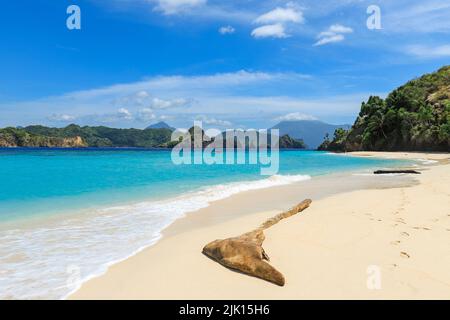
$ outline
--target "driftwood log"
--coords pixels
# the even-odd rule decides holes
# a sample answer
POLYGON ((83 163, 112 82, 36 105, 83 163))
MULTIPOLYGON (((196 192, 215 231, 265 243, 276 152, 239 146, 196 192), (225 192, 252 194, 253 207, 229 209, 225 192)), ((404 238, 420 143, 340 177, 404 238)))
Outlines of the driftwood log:
POLYGON ((375 173, 373 174, 396 174, 400 173, 407 174, 421 174, 420 172, 413 170, 378 170, 373 172, 375 173))
POLYGON ((308 199, 302 202, 288 211, 279 214, 267 220, 258 228, 252 231, 239 236, 220 240, 216 240, 206 245, 202 250, 205 255, 218 262, 224 266, 244 273, 253 276, 263 279, 281 286, 285 284, 284 276, 277 270, 268 263, 269 257, 262 247, 265 236, 263 231, 277 223, 281 220, 296 214, 304 210, 309 207, 312 201, 308 199))

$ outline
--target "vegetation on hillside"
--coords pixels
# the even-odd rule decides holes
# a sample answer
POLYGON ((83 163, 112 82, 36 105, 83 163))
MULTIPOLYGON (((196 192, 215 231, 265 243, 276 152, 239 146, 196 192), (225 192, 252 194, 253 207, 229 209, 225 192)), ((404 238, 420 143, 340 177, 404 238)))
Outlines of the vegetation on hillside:
MULTIPOLYGON (((63 128, 54 128, 38 125, 30 126, 23 128, 11 128, 0 129, 0 147, 109 147, 126 147, 149 148, 172 148, 183 140, 172 141, 171 142, 172 130, 164 128, 158 129, 123 129, 111 128, 102 126, 94 127, 86 126, 82 127, 72 124, 63 128)), ((279 148, 294 148, 296 149, 305 147, 303 141, 294 139, 285 134, 279 139, 279 148)), ((198 141, 206 140, 202 143, 202 147, 209 145, 215 138, 210 138, 205 135, 203 130, 199 129, 199 134, 198 141)), ((194 138, 194 130, 192 127, 188 132, 194 138)), ((189 143, 193 145, 193 140, 189 139, 189 143)), ((179 137, 183 139, 183 134, 179 137)))
POLYGON ((36 147, 87 147, 86 143, 79 137, 75 136, 69 137, 63 137, 47 136, 31 133, 23 129, 11 128, 7 128, 3 129, 0 129, 0 147, 15 147, 19 146, 36 147))
POLYGON ((358 117, 350 130, 336 130, 332 141, 326 137, 324 142, 319 148, 320 150, 341 151, 374 150, 399 151, 404 150, 415 151, 450 151, 450 66, 446 66, 437 71, 413 80, 391 92, 386 99, 375 96, 371 96, 368 101, 362 103, 361 110, 358 117))
MULTIPOLYGON (((204 130, 198 127, 195 130, 192 126, 186 133, 179 133, 179 140, 170 142, 168 146, 173 147, 181 141, 185 147, 190 146, 193 148, 205 148, 209 146, 213 146, 217 148, 255 149, 264 147, 271 148, 271 135, 266 133, 263 134, 257 131, 252 132, 250 131, 245 132, 240 130, 224 132, 214 137, 209 137, 204 130), (227 134, 230 134, 234 141, 227 141, 227 134), (256 139, 251 139, 253 137, 256 139)), ((278 138, 278 148, 283 149, 305 149, 306 146, 302 139, 295 139, 286 134, 278 138)))
POLYGON ((23 128, 12 128, 0 129, 0 146, 47 147, 139 147, 146 148, 159 147, 170 140, 172 131, 168 129, 149 129, 145 130, 133 129, 122 129, 110 128, 102 126, 96 127, 92 127, 86 126, 82 127, 73 124, 63 128, 51 128, 43 126, 30 126, 23 128), (69 143, 72 138, 80 142, 76 145, 69 143))
POLYGON ((307 147, 302 139, 295 139, 286 134, 286 135, 281 136, 279 142, 279 148, 282 149, 304 149, 307 147))

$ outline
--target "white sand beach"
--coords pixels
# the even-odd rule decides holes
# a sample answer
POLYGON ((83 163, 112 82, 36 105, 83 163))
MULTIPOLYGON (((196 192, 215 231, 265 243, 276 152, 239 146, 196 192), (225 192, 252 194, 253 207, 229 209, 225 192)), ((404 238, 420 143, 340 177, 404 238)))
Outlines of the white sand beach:
POLYGON ((423 174, 411 176, 353 177, 349 175, 319 178, 296 184, 246 192, 212 203, 209 207, 190 214, 174 223, 163 232, 163 238, 155 245, 111 267, 106 274, 85 283, 69 299, 450 299, 450 154, 357 152, 353 155, 429 160, 416 168, 423 174), (299 214, 284 220, 266 231, 263 246, 271 259, 270 263, 285 276, 286 283, 283 287, 227 269, 201 253, 203 246, 214 240, 240 235, 257 227, 268 218, 287 209, 306 198, 313 199, 311 207, 299 214))

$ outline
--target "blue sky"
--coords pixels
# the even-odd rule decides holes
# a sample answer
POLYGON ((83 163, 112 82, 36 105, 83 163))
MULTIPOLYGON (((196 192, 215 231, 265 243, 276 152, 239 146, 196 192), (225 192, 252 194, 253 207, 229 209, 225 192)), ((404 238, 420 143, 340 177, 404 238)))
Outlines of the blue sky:
POLYGON ((318 119, 333 123, 352 123, 363 100, 372 94, 384 95, 408 80, 450 63, 450 3, 442 1, 382 0, 301 1, 233 0, 50 0, 32 1, 3 1, 0 12, 0 126, 39 124, 62 126, 71 123, 143 128, 152 123, 163 120, 177 127, 188 127, 198 118, 206 125, 221 128, 262 128, 270 126, 281 120, 318 119), (77 4, 81 10, 81 30, 67 30, 67 6, 77 4), (370 5, 378 5, 381 10, 381 30, 369 30, 365 24, 369 16, 366 11, 370 5))

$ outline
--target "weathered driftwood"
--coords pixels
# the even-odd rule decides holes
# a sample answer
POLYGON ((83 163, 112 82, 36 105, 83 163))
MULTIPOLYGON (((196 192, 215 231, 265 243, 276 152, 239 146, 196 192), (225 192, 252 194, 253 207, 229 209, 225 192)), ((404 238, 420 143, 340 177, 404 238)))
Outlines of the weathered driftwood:
POLYGON ((413 170, 378 170, 373 172, 375 173, 373 174, 395 174, 399 173, 410 174, 421 174, 420 172, 413 170))
POLYGON ((288 211, 277 215, 267 220, 258 228, 250 232, 241 235, 237 237, 228 238, 223 240, 216 240, 206 245, 203 249, 203 253, 212 259, 229 268, 240 271, 246 274, 266 280, 281 286, 285 284, 284 276, 277 270, 264 260, 269 261, 269 257, 261 246, 265 238, 263 231, 277 223, 281 220, 296 214, 308 208, 312 201, 308 199, 302 202, 288 211))

